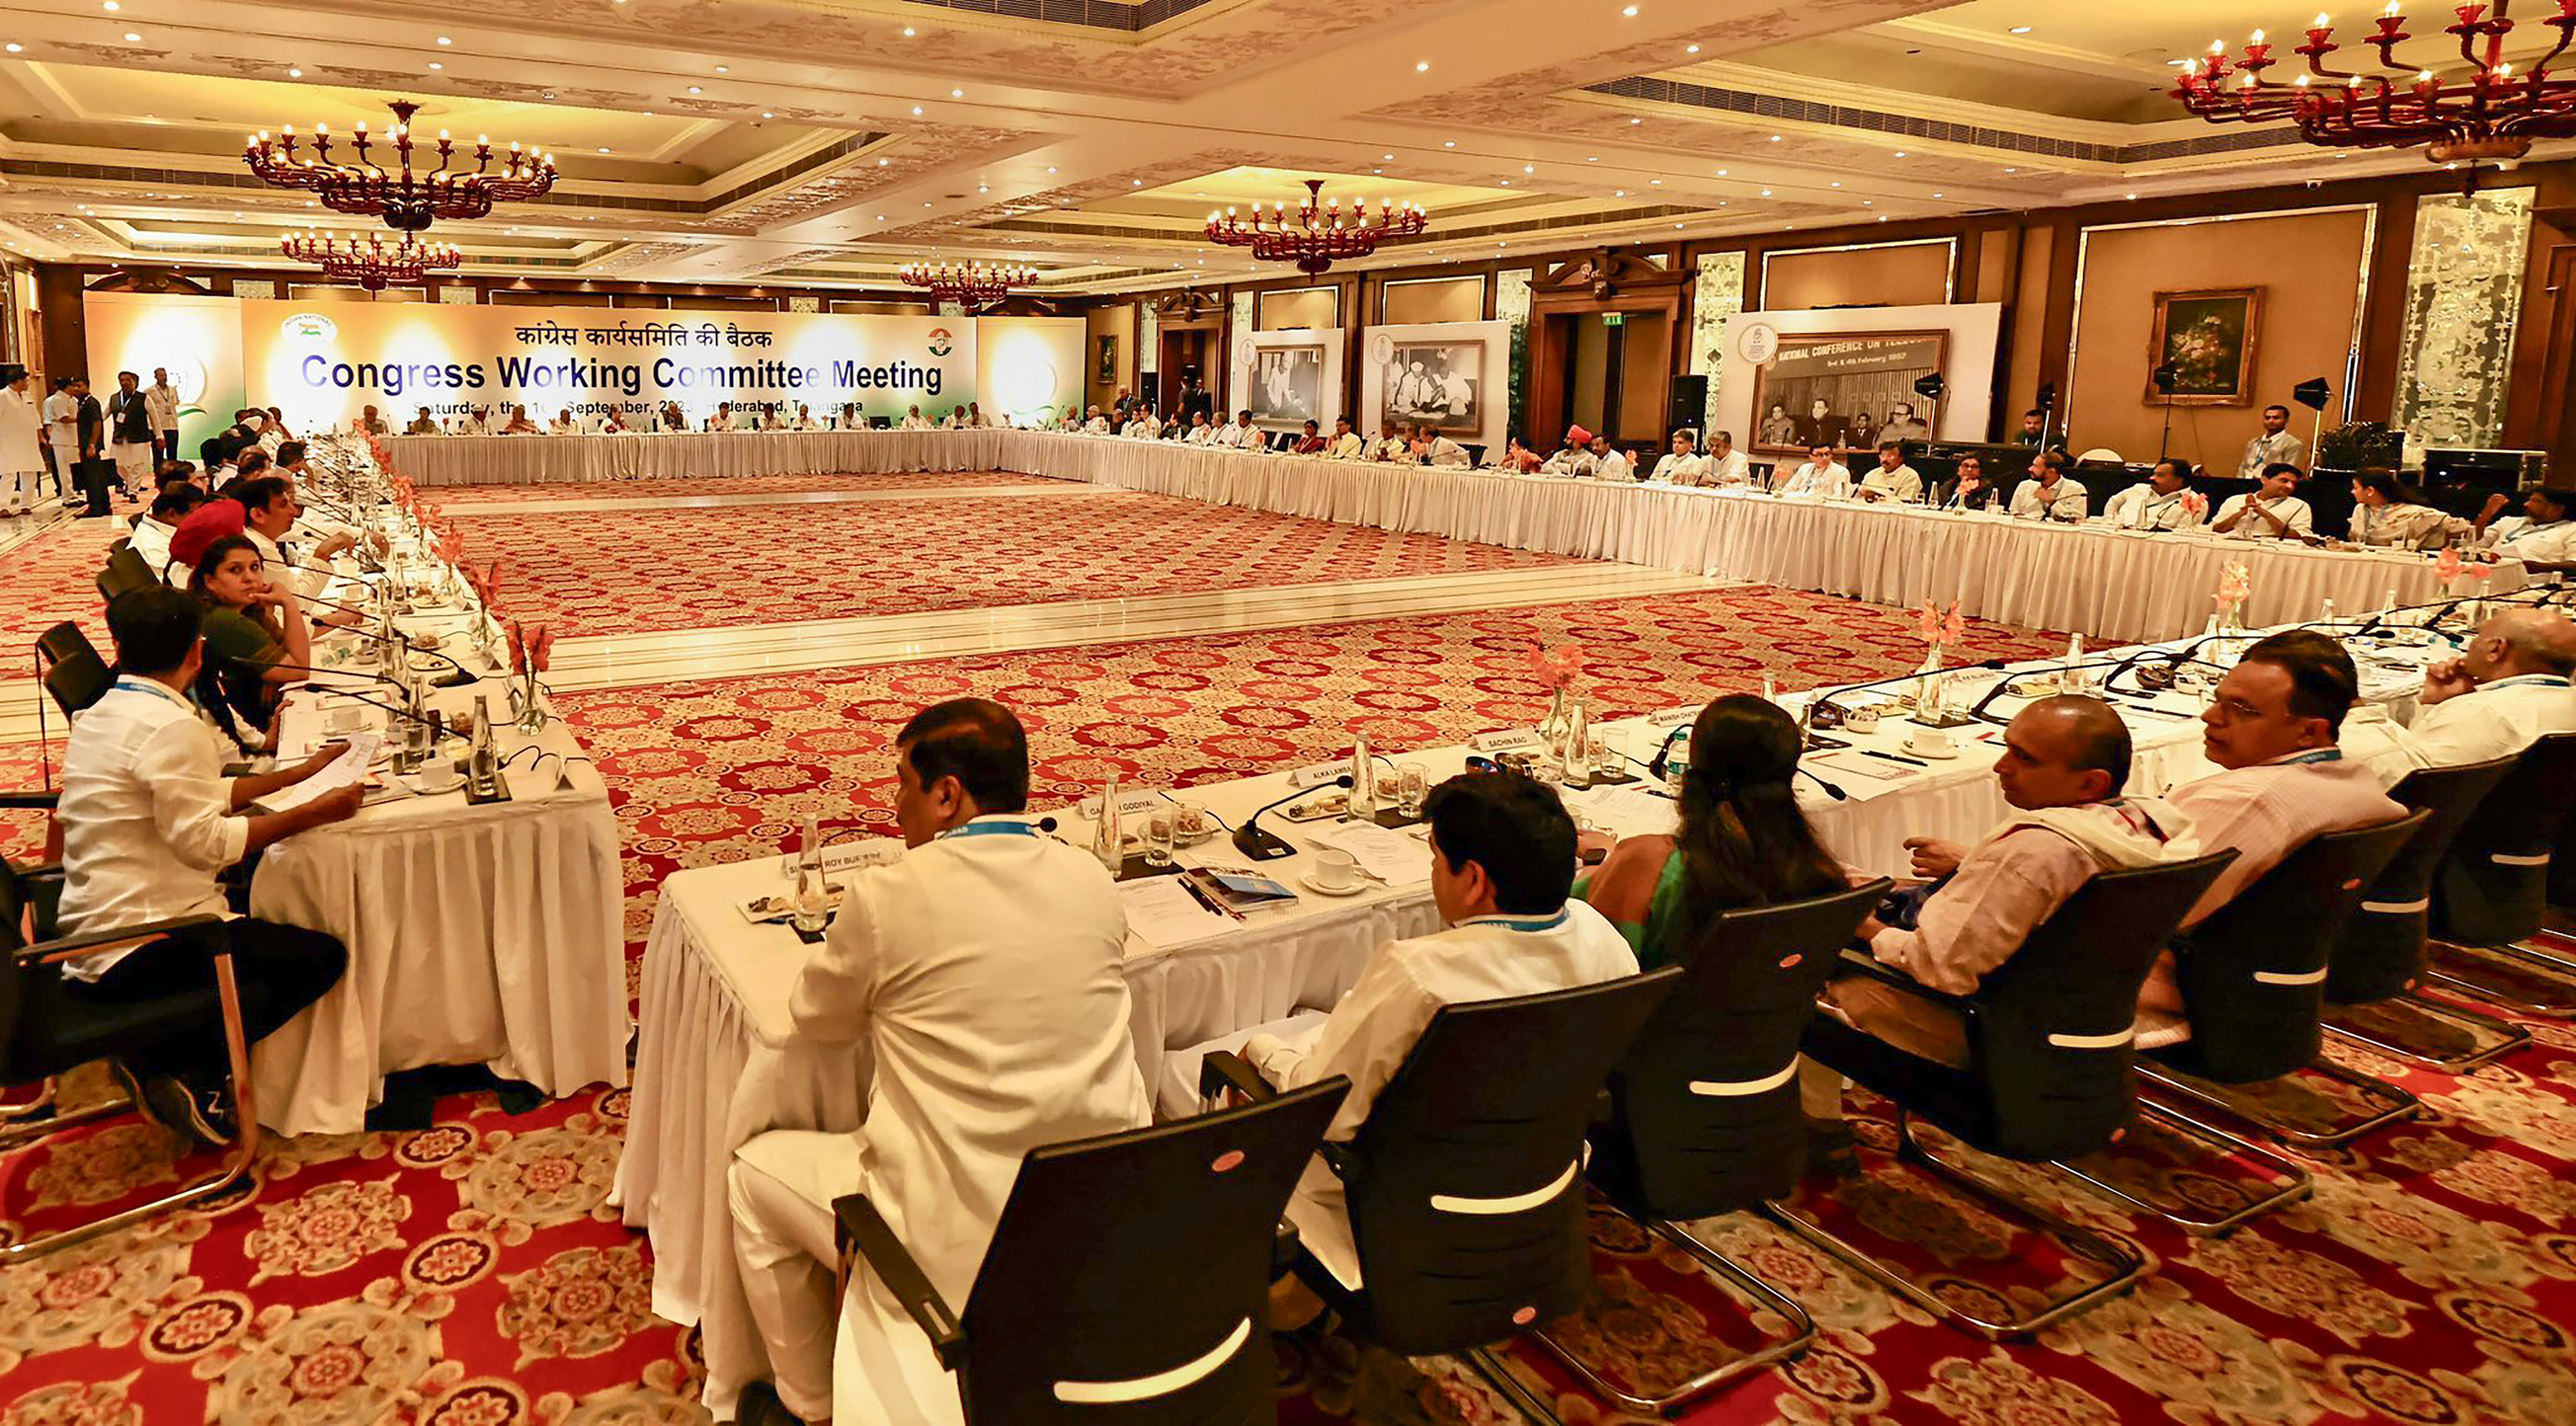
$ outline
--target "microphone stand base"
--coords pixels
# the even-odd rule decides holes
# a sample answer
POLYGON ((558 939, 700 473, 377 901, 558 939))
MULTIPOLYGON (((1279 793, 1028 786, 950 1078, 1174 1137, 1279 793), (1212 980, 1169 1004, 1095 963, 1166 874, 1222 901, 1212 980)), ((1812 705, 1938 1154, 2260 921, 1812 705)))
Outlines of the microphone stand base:
POLYGON ((1295 854, 1295 847, 1263 828, 1248 826, 1235 831, 1231 843, 1238 853, 1255 862, 1265 862, 1284 858, 1295 854))

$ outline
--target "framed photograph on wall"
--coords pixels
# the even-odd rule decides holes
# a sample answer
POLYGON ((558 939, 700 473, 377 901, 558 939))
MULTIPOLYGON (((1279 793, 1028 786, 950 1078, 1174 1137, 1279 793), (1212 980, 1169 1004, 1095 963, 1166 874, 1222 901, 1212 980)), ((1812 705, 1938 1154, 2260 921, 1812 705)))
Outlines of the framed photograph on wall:
POLYGON ((1778 334, 1776 355, 1755 369, 1751 450, 1785 456, 1821 444, 1848 451, 1873 450, 1880 439, 1928 439, 1938 417, 1934 404, 1914 391, 1918 379, 1943 372, 1949 334, 1941 330, 1834 334, 1778 334))
POLYGON ((1266 430, 1297 430, 1310 418, 1322 423, 1323 345, 1266 345, 1250 353, 1249 384, 1242 403, 1252 411, 1255 424, 1266 430))
POLYGON ((1097 372, 1095 380, 1099 385, 1112 386, 1118 385, 1118 353, 1119 339, 1115 334, 1097 336, 1095 340, 1097 356, 1096 364, 1097 372))
POLYGON ((2250 404, 2263 288, 2249 288, 2155 292, 2147 382, 2142 402, 2154 405, 2243 406, 2250 404), (2169 394, 2157 376, 2168 369, 2172 380, 2169 394))
POLYGON ((1382 431, 1419 424, 1436 433, 1467 440, 1478 440, 1485 423, 1483 363, 1486 351, 1483 341, 1397 341, 1381 335, 1370 342, 1370 359, 1378 365, 1377 386, 1380 397, 1376 429, 1382 431))

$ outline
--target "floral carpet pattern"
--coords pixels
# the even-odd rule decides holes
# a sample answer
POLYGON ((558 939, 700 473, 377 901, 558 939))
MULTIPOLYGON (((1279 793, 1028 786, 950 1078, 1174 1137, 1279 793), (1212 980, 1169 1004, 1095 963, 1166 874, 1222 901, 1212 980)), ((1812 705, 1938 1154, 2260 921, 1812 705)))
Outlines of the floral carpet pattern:
POLYGON ((424 493, 441 506, 596 499, 670 499, 724 495, 782 495, 822 492, 934 491, 1022 486, 1040 488, 1067 484, 1047 477, 1008 472, 953 472, 803 474, 627 480, 576 484, 468 484, 434 487, 424 493))
POLYGON ((840 506, 780 506, 620 512, 615 520, 464 516, 456 519, 475 561, 499 558, 505 565, 503 602, 519 619, 547 623, 566 637, 910 613, 937 610, 1535 568, 1576 563, 1568 558, 1201 504, 1172 497, 1104 492, 1095 499, 986 497, 840 506))

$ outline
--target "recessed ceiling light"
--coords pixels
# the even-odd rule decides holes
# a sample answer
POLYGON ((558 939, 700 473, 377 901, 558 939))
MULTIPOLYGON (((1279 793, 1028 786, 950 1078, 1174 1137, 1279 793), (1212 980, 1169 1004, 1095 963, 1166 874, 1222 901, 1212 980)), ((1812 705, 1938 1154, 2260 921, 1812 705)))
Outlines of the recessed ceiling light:
POLYGON ((915 105, 911 107, 910 112, 914 117, 919 117, 923 115, 924 111, 922 106, 915 105))
POLYGON ((1417 72, 1427 72, 1430 67, 1428 60, 1418 61, 1415 67, 1417 72))
POLYGON ((140 42, 142 38, 140 34, 136 32, 126 32, 123 38, 128 42, 140 42))
POLYGON ((1452 149, 1456 147, 1456 141, 1444 141, 1444 147, 1452 149))
POLYGON ((1524 174, 1534 174, 1534 166, 1530 165, 1524 165, 1524 174))
POLYGON ((1695 42, 1686 46, 1685 52, 1689 54, 1698 54, 1701 50, 1701 46, 1695 42))
POLYGON ((1629 121, 1632 126, 1641 125, 1643 121, 1642 117, 1634 117, 1632 116, 1629 121))
POLYGON ((713 72, 720 75, 729 73, 729 67, 725 65, 720 64, 715 66, 713 72))
POLYGON ((1389 152, 1382 155, 1382 162, 1390 162, 1394 161, 1395 157, 1393 153, 1389 152))
POLYGON ((1056 174, 1059 170, 1054 166, 1049 166, 1046 170, 1047 173, 1051 175, 1056 174))
POLYGON ((1773 134, 1768 137, 1768 141, 1775 143, 1782 142, 1783 136, 1778 134, 1773 134))
POLYGON ((1829 183, 1829 187, 1835 189, 1839 189, 1843 186, 1840 181, 1833 181, 1829 183))
POLYGON ((963 92, 962 88, 952 88, 951 95, 952 99, 963 99, 963 92))
POLYGON ((1888 215, 1879 215, 1876 221, 1884 223, 1888 221, 1888 215))
POLYGON ((121 8, 117 0, 104 0, 103 9, 109 12, 115 12, 121 8))
POLYGON ((597 151, 599 154, 606 155, 611 153, 611 148, 603 146, 598 148, 597 151))
POLYGON ((1728 176, 1729 170, 1721 168, 1722 169, 1716 170, 1716 175, 1714 175, 1722 178, 1728 176))
POLYGON ((1141 180, 1131 180, 1131 187, 1141 187, 1141 180))
POLYGON ((2125 198, 2129 200, 2133 200, 2137 199, 2139 195, 2135 192, 2129 192, 2125 194, 2125 198))
POLYGON ((1637 16, 1638 12, 1638 7, 1632 4, 1624 7, 1621 12, 1622 16, 1628 18, 1633 18, 1637 16))
POLYGON ((1892 156, 1897 159, 1904 159, 1907 155, 1906 151, 1895 151, 1892 156))
POLYGON ((1664 182, 1659 178, 1650 180, 1650 185, 1655 186, 1660 186, 1664 182))
POLYGON ((8 42, 5 47, 7 53, 18 53, 22 52, 23 46, 16 42, 8 42))
POLYGON ((700 94, 703 92, 700 86, 693 85, 688 87, 687 93, 694 95, 700 94))
POLYGON ((2016 35, 2024 35, 2030 33, 2033 27, 2025 25, 2010 28, 2009 33, 2016 35))
POLYGON ((452 42, 449 36, 441 35, 436 38, 436 43, 441 46, 449 46, 452 42))
POLYGON ((1587 156, 1587 163, 1596 163, 1600 160, 1597 155, 1593 156, 1587 156))
POLYGON ((1760 191, 1760 196, 1768 198, 1773 196, 1773 191, 1769 189, 1765 189, 1760 191))
POLYGON ((979 184, 976 191, 980 194, 988 193, 989 189, 987 185, 979 184))
POLYGON ((875 215, 875 221, 886 221, 886 215, 879 214, 881 215, 875 215))
POLYGON ((909 38, 915 37, 916 33, 914 28, 907 25, 901 31, 903 37, 909 38))
POLYGON ((763 111, 762 116, 763 119, 774 119, 774 111, 763 111))
POLYGON ((436 71, 443 70, 443 63, 432 61, 427 66, 428 70, 436 71))
POLYGON ((1625 198, 1625 189, 1614 190, 1614 197, 1625 198))
POLYGON ((1932 194, 1935 199, 1939 199, 1945 196, 1943 192, 1937 191, 1932 194))
POLYGON ((877 159, 877 166, 882 167, 889 166, 890 160, 883 158, 877 159))
POLYGON ((1506 179, 1504 180, 1500 180, 1500 186, 1504 186, 1506 187, 1511 186, 1510 180, 1506 179))

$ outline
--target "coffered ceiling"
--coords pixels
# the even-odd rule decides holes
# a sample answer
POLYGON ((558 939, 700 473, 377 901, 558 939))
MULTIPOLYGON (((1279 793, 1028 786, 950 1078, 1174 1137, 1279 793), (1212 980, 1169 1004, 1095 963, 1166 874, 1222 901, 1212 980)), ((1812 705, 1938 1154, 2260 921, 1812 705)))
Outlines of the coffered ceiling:
POLYGON ((549 197, 436 230, 482 275, 889 288, 894 267, 917 257, 1010 259, 1041 270, 1040 288, 1077 294, 1246 277, 1254 264, 1200 233, 1210 209, 1292 199, 1316 176, 1330 198, 1422 202, 1434 219, 1426 235, 1382 251, 1378 265, 2088 202, 2421 165, 2416 155, 2330 156, 2277 132, 2200 125, 2165 98, 2174 61, 2263 24, 2288 32, 2309 14, 2245 0, 1968 0, 1102 0, 487 0, 464 10, 391 0, 0 0, 0 246, 42 259, 275 266, 281 232, 355 225, 254 180, 240 159, 252 131, 388 123, 387 100, 418 101, 415 131, 486 134, 552 153, 564 177, 549 197))

